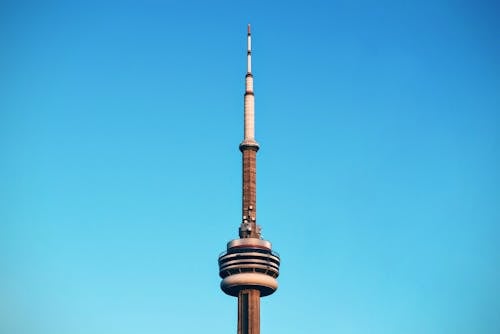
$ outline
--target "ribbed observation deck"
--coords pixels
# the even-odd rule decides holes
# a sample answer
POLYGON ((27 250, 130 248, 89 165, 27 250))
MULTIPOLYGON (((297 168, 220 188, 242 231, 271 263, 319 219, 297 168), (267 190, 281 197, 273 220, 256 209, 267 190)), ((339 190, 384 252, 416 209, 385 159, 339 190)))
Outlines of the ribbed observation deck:
POLYGON ((238 296, 239 291, 245 289, 254 289, 259 290, 261 296, 267 296, 273 293, 277 289, 278 285, 276 278, 279 276, 280 257, 276 252, 272 251, 270 242, 263 240, 254 238, 234 239, 227 244, 227 251, 223 252, 219 257, 219 274, 222 279, 221 288, 226 294, 233 296, 238 296))

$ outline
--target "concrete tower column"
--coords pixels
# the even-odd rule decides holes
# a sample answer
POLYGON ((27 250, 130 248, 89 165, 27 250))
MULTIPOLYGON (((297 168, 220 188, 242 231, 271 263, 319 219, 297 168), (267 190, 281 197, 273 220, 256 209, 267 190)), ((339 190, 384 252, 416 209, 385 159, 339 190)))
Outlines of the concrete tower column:
POLYGON ((255 289, 246 289, 240 291, 238 297, 238 334, 260 334, 260 291, 255 289))

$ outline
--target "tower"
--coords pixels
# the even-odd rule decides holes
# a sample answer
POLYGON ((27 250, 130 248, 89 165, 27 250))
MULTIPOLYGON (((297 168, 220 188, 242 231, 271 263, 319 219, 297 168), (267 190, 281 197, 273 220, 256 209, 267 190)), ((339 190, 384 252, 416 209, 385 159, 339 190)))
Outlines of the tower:
POLYGON ((234 239, 227 244, 227 250, 219 256, 219 274, 222 279, 221 289, 227 294, 238 298, 238 334, 260 334, 260 298, 274 293, 278 286, 276 278, 279 274, 280 259, 278 254, 272 251, 271 242, 262 239, 260 226, 256 222, 256 155, 259 149, 259 144, 255 141, 254 128, 254 101, 253 78, 251 64, 251 36, 250 25, 248 25, 247 42, 247 71, 245 79, 244 110, 244 138, 238 147, 242 153, 242 220, 239 230, 239 239, 234 239))

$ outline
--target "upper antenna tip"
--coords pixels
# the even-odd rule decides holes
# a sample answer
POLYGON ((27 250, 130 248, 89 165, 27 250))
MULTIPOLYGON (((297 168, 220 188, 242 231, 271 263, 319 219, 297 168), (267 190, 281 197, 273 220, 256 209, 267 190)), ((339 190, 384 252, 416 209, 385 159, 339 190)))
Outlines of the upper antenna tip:
POLYGON ((251 32, 251 26, 252 25, 248 24, 248 34, 252 33, 251 32))

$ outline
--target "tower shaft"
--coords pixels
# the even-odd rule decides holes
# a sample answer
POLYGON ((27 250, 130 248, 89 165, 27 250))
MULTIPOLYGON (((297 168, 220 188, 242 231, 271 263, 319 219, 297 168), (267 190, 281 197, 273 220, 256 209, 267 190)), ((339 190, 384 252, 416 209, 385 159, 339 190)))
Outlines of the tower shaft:
POLYGON ((260 334, 260 291, 255 289, 249 289, 247 290, 240 290, 238 297, 238 334, 260 334))

